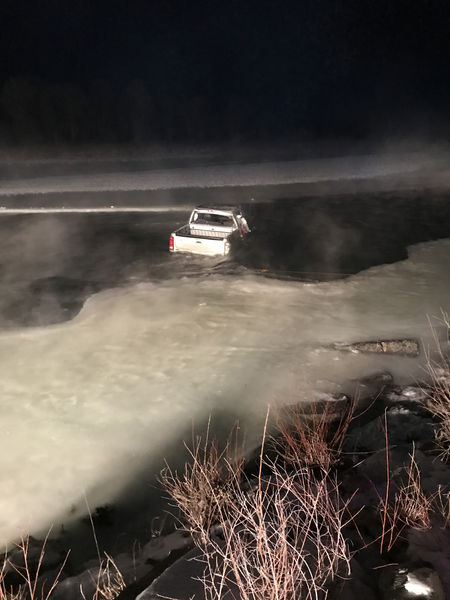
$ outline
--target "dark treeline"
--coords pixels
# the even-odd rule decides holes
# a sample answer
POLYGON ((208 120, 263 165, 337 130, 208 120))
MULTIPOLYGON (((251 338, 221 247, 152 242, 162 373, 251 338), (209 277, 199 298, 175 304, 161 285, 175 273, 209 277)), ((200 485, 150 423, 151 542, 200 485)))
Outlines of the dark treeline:
MULTIPOLYGON (((326 125, 327 116, 334 120, 332 124, 334 129, 341 127, 329 110, 315 118, 303 101, 273 98, 273 103, 257 96, 247 97, 233 93, 222 97, 181 92, 151 90, 144 81, 136 79, 123 85, 102 78, 85 84, 44 81, 40 78, 19 76, 7 79, 0 88, 0 139, 2 143, 11 144, 33 143, 56 144, 62 143, 75 144, 102 142, 110 143, 135 142, 207 141, 237 139, 255 139, 271 136, 289 136, 293 133, 318 135, 326 125)), ((351 124, 344 121, 343 128, 347 133, 351 124)))
POLYGON ((60 143, 111 142, 136 142, 156 140, 195 139, 201 140, 213 137, 222 137, 227 127, 240 132, 239 120, 234 115, 243 113, 242 107, 236 112, 232 99, 225 108, 219 122, 214 121, 217 116, 201 97, 189 97, 181 99, 151 94, 143 82, 135 80, 120 88, 103 79, 84 86, 77 83, 51 83, 36 78, 14 77, 5 81, 0 91, 0 135, 3 142, 14 144, 26 142, 60 143))
MULTIPOLYGON (((85 84, 77 83, 51 82, 38 78, 21 76, 8 78, 0 88, 0 140, 2 144, 13 145, 28 143, 46 144, 127 143, 191 141, 239 140, 299 136, 306 138, 334 135, 354 139, 371 136, 379 132, 409 132, 409 122, 420 123, 419 119, 403 110, 401 117, 390 105, 388 113, 372 106, 369 98, 341 99, 332 94, 323 94, 319 102, 312 90, 305 89, 303 95, 284 89, 281 94, 274 93, 272 98, 267 96, 230 94, 222 97, 189 93, 152 90, 146 82, 137 79, 121 85, 102 78, 85 84)), ((428 121, 425 128, 431 129, 428 121)))
POLYGON ((244 140, 298 136, 305 139, 335 136, 350 139, 358 139, 386 134, 409 134, 413 131, 438 136, 450 134, 449 126, 444 127, 438 111, 432 120, 415 107, 408 107, 401 96, 399 103, 386 106, 383 102, 377 103, 362 92, 341 98, 332 89, 318 97, 317 90, 304 88, 302 95, 285 89, 263 96, 231 93, 222 97, 181 92, 151 90, 146 82, 136 79, 124 84, 102 79, 83 84, 79 83, 50 82, 39 78, 19 76, 7 79, 0 87, 0 142, 9 146, 28 143, 47 144, 128 143, 189 141, 244 140))
POLYGON ((282 103, 271 108, 254 98, 249 99, 233 94, 220 98, 184 92, 150 91, 150 86, 143 81, 136 79, 125 84, 100 79, 84 84, 45 81, 39 78, 21 76, 8 78, 0 87, 0 142, 12 145, 27 143, 57 144, 61 143, 76 144, 103 142, 107 143, 193 141, 207 141, 237 139, 252 139, 275 135, 287 135, 301 127, 301 105, 286 112, 282 103))
POLYGON ((270 133, 272 117, 274 129, 281 133, 276 115, 268 115, 266 110, 259 109, 256 105, 234 95, 218 101, 207 96, 152 92, 142 80, 134 80, 122 86, 104 79, 100 79, 84 85, 77 83, 53 83, 30 77, 14 77, 5 81, 0 91, 0 135, 3 143, 16 144, 31 142, 36 143, 135 142, 188 140, 197 141, 261 136, 270 133))

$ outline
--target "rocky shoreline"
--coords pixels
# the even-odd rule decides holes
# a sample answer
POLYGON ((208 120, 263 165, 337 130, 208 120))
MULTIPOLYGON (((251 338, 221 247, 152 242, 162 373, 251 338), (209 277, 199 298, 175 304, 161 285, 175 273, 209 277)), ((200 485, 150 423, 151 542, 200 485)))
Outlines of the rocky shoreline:
MULTIPOLYGON (((348 521, 343 527, 349 572, 343 574, 339 567, 327 581, 328 598, 355 599, 364 594, 366 599, 428 598, 442 600, 450 598, 450 468, 445 445, 448 441, 442 434, 442 414, 432 408, 437 393, 448 405, 448 428, 450 421, 450 371, 445 358, 444 364, 433 369, 431 381, 399 387, 388 372, 377 373, 358 382, 358 390, 365 390, 365 406, 342 394, 327 398, 330 402, 312 403, 309 412, 301 404, 301 415, 315 427, 324 422, 323 415, 330 424, 329 432, 338 430, 345 410, 352 406, 352 412, 340 441, 337 458, 329 467, 339 484, 339 495, 348 512, 348 521), (327 406, 323 413, 318 414, 318 406, 327 406), (410 508, 411 514, 405 515, 405 507, 410 508)), ((201 561, 202 551, 193 529, 185 519, 183 527, 151 540, 141 547, 113 557, 102 555, 79 568, 71 562, 59 540, 38 541, 30 538, 3 559, 2 582, 5 598, 20 597, 6 594, 6 590, 19 590, 26 577, 36 580, 35 593, 24 592, 20 598, 53 598, 57 600, 94 599, 146 600, 167 597, 185 599, 205 597, 202 583, 194 578, 201 578, 205 563, 201 561)), ((254 483, 258 477, 250 459, 244 468, 247 480, 254 483)), ((345 347, 345 351, 387 351, 364 342, 356 349, 345 347)), ((395 343, 399 352, 407 350, 415 353, 415 345, 406 341, 395 343)), ((320 464, 309 464, 308 468, 321 470, 320 464)), ((320 590, 319 597, 325 597, 325 590, 320 590)))

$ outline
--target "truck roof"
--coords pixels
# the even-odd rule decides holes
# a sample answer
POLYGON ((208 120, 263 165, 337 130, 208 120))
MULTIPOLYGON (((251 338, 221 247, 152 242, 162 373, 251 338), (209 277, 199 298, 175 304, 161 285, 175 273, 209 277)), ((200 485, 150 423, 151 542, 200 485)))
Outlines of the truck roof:
POLYGON ((195 206, 194 210, 201 211, 211 211, 224 213, 228 212, 229 213, 240 213, 241 211, 240 207, 227 205, 217 206, 212 206, 208 205, 208 206, 201 205, 196 207, 195 206))

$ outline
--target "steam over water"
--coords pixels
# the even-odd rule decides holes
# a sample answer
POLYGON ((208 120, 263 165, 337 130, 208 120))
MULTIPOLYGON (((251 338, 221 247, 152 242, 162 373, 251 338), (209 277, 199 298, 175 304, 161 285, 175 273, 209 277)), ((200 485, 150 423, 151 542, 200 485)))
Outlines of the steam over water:
MULTIPOLYGON (((425 347, 431 344, 429 322, 450 309, 450 239, 415 243, 447 235, 448 225, 438 216, 448 214, 445 192, 433 203, 423 200, 419 209, 409 211, 409 198, 403 199, 397 220, 388 220, 390 196, 370 200, 353 196, 343 214, 339 197, 327 203, 324 198, 297 203, 301 188, 265 187, 264 166, 241 169, 228 166, 215 183, 220 186, 233 174, 235 186, 258 184, 262 205, 253 207, 254 242, 225 269, 214 260, 167 255, 168 233, 182 224, 190 207, 195 203, 250 202, 248 189, 206 189, 217 172, 209 168, 202 193, 195 189, 174 191, 172 204, 161 190, 152 197, 122 194, 122 206, 134 204, 154 211, 108 222, 109 215, 71 216, 72 227, 66 224, 67 215, 4 215, 1 226, 0 367, 2 423, 0 442, 0 544, 6 544, 22 534, 47 530, 50 525, 78 519, 86 513, 86 497, 91 507, 113 502, 127 485, 160 462, 191 426, 204 423, 210 414, 224 412, 245 422, 252 436, 258 436, 267 405, 302 400, 311 389, 332 390, 352 378, 387 368, 402 382, 422 375, 423 354, 419 359, 341 353, 326 348, 330 343, 401 337, 419 337, 425 347), (260 271, 268 265, 283 276, 302 271, 360 272, 342 280, 312 283, 263 277, 260 271)), ((24 179, 15 178, 1 186, 2 204, 12 211, 18 208, 68 206, 69 198, 44 192, 109 188, 119 183, 110 177, 24 179), (14 195, 34 191, 29 198, 14 195)), ((288 182, 338 177, 340 162, 334 161, 330 172, 315 173, 311 162, 299 176, 294 164, 280 167, 273 182, 288 182)), ((150 188, 163 178, 171 186, 169 172, 135 178, 135 174, 117 175, 124 188, 150 188)), ((109 207, 118 200, 107 193, 99 201, 82 195, 71 197, 75 208, 109 207)), ((202 179, 201 169, 179 170, 176 177, 195 186, 202 179)), ((395 172, 385 162, 370 161, 371 176, 395 172)), ((402 174, 411 169, 408 161, 401 162, 402 174)))

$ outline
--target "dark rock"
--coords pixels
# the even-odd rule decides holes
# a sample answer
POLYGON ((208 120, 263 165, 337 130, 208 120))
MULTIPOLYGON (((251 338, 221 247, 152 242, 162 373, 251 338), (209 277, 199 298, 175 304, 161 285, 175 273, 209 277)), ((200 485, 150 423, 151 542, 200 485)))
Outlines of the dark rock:
POLYGON ((136 598, 136 600, 160 600, 161 597, 177 598, 179 600, 188 600, 195 596, 196 600, 205 598, 203 584, 197 578, 201 578, 205 568, 205 564, 201 559, 201 553, 196 547, 188 553, 170 566, 143 591, 136 598))
POLYGON ((397 445, 408 443, 413 441, 418 442, 429 442, 434 440, 434 426, 431 420, 415 414, 406 408, 398 407, 395 406, 386 411, 386 423, 384 416, 380 416, 361 426, 356 425, 348 435, 345 441, 344 450, 349 452, 360 451, 377 451, 385 448, 386 442, 386 433, 390 447, 397 445), (387 426, 387 433, 385 430, 387 426))
POLYGON ((356 379, 351 380, 345 385, 346 390, 352 397, 357 398, 359 403, 363 400, 368 400, 372 402, 379 399, 383 392, 393 384, 393 377, 391 373, 387 371, 377 371, 366 376, 356 379))
POLYGON ((186 532, 177 530, 165 536, 155 537, 150 540, 142 549, 142 559, 150 564, 166 559, 173 551, 178 550, 187 549, 192 546, 192 537, 186 532))
POLYGON ((161 579, 165 582, 166 573, 170 573, 173 566, 182 561, 185 556, 189 554, 190 546, 184 546, 172 550, 168 556, 162 560, 158 561, 152 561, 151 566, 148 566, 148 558, 146 561, 146 572, 141 576, 136 578, 134 582, 128 585, 116 598, 116 600, 135 600, 136 597, 148 589, 153 589, 152 586, 161 579))
POLYGON ((348 577, 343 577, 338 579, 330 591, 327 597, 331 600, 361 600, 362 597, 365 600, 376 600, 377 597, 370 582, 367 581, 367 577, 365 571, 357 562, 353 557, 351 560, 351 575, 348 577))
POLYGON ((151 575, 150 582, 156 574, 152 574, 152 567, 143 564, 140 558, 123 553, 116 556, 108 563, 105 558, 100 569, 99 564, 99 559, 87 562, 84 570, 76 575, 64 579, 58 584, 51 597, 56 600, 74 600, 109 597, 113 597, 112 587, 114 589, 114 597, 120 597, 122 589, 125 585, 124 592, 128 587, 132 588, 136 581, 141 579, 145 576, 151 575), (97 586, 110 595, 103 595, 97 591, 97 586))
MULTIPOLYGON (((343 487, 347 492, 359 490, 352 503, 356 506, 373 505, 376 495, 384 499, 386 492, 386 455, 384 451, 379 451, 369 456, 360 462, 355 469, 356 473, 345 477, 343 483, 343 487)), ((450 484, 450 470, 446 464, 434 457, 426 455, 416 448, 414 453, 414 457, 420 474, 420 484, 423 491, 428 497, 436 493, 439 483, 445 490, 450 484)), ((412 444, 389 448, 390 492, 392 496, 398 490, 398 486, 406 481, 406 474, 405 467, 409 466, 411 462, 412 444)))
POLYGON ((421 530, 409 529, 407 536, 408 547, 407 552, 408 559, 417 563, 428 563, 438 574, 445 590, 450 594, 450 529, 442 527, 442 521, 434 516, 431 529, 425 530, 421 530))
POLYGON ((98 573, 98 569, 89 569, 75 576, 65 578, 65 579, 60 582, 52 594, 52 600, 79 600, 84 597, 88 598, 92 598, 95 592, 98 573))
POLYGON ((340 418, 349 407, 351 401, 349 397, 342 393, 334 393, 319 391, 312 391, 300 398, 297 403, 281 406, 280 411, 280 417, 288 423, 291 418, 296 418, 301 417, 307 420, 313 418, 323 418, 330 421, 340 418))
POLYGON ((385 464, 377 460, 377 466, 381 467, 377 473, 378 477, 368 477, 364 468, 357 471, 350 471, 345 474, 342 480, 341 487, 341 492, 347 497, 352 499, 348 507, 355 512, 365 507, 375 507, 379 505, 380 499, 385 491, 385 479, 386 471, 385 464), (384 474, 381 472, 384 465, 384 474))

